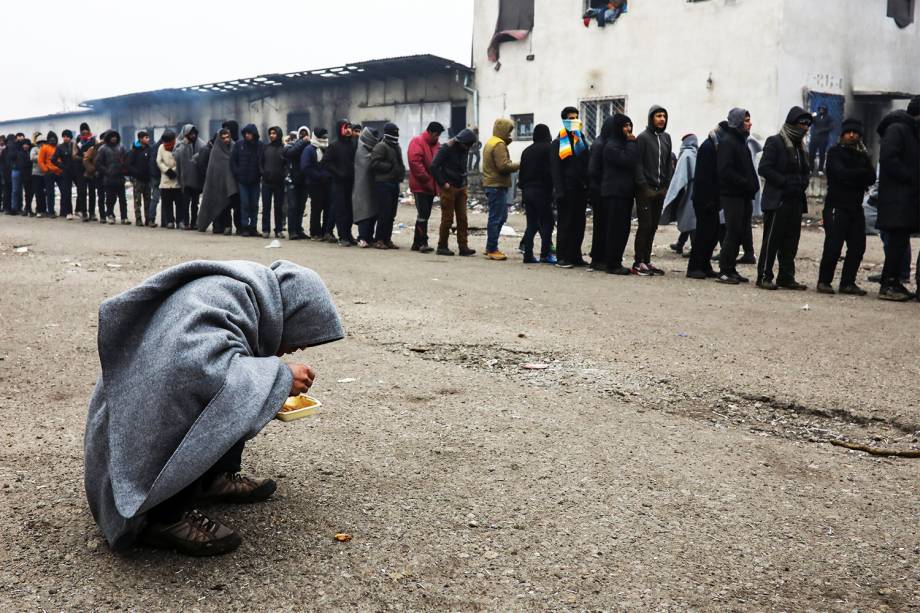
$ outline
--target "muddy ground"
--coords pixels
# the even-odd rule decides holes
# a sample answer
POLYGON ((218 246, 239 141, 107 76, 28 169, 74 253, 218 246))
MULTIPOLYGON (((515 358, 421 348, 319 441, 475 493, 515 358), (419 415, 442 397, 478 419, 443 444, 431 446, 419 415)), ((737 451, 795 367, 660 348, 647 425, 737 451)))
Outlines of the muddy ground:
MULTIPOLYGON (((5 422, 0 453, 0 607, 4 610, 444 610, 920 610, 919 460, 874 457, 828 444, 838 438, 884 447, 917 448, 920 424, 917 304, 725 286, 684 279, 685 261, 666 250, 676 231, 665 228, 655 242, 666 278, 626 278, 522 264, 518 255, 503 263, 411 253, 406 230, 394 237, 403 250, 384 252, 301 242, 265 250, 268 241, 74 222, 1 217, 0 227, 0 410, 5 422), (297 355, 320 371, 315 393, 327 404, 321 416, 288 424, 273 422, 246 448, 246 471, 280 480, 275 499, 256 507, 209 509, 245 537, 240 551, 218 559, 193 559, 141 549, 114 556, 103 542, 87 509, 82 488, 82 437, 87 401, 99 370, 95 342, 98 303, 163 268, 193 258, 289 259, 317 269, 333 291, 349 332, 345 341, 297 355), (333 541, 336 531, 353 534, 351 543, 333 541), (546 364, 545 370, 525 370, 527 363, 546 364)), ((813 287, 823 234, 814 228, 804 232, 799 277, 813 287)), ((861 277, 881 263, 879 240, 872 237, 861 277)), ((412 209, 402 208, 399 219, 411 224, 412 209)), ((484 235, 476 234, 472 246, 482 251, 484 235)), ((524 218, 512 215, 510 223, 521 231, 524 218)), ((511 253, 517 239, 502 239, 511 253)))

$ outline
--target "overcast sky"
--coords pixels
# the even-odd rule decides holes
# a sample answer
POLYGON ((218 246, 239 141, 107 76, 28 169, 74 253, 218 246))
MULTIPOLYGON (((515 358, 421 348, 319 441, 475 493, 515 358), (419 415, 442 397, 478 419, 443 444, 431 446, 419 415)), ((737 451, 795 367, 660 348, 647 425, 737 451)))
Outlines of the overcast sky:
POLYGON ((267 73, 331 67, 350 62, 396 56, 429 53, 466 64, 470 63, 473 10, 473 0, 282 0, 257 2, 238 0, 157 0, 150 2, 115 0, 4 0, 2 6, 4 29, 0 66, 3 86, 0 98, 0 120, 76 110, 79 101, 131 92, 212 82, 267 73))

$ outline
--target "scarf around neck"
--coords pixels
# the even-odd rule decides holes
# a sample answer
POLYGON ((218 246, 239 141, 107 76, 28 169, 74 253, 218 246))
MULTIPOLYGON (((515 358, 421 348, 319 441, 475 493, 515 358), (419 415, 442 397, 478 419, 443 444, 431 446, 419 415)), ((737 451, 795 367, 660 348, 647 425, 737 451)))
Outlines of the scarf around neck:
POLYGON ((790 155, 800 160, 807 159, 804 144, 804 138, 806 131, 797 125, 785 123, 780 130, 780 135, 790 155))
POLYGON ((578 120, 564 120, 564 126, 559 135, 559 155, 560 159, 564 160, 574 155, 578 155, 584 152, 586 148, 583 135, 581 131, 582 123, 578 120))

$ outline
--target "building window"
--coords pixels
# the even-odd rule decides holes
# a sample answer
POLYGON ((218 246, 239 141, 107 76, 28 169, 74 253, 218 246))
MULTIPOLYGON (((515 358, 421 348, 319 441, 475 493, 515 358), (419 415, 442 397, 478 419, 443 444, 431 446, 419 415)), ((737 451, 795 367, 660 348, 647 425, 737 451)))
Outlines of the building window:
POLYGON ((514 123, 515 139, 521 141, 533 140, 534 116, 531 112, 530 114, 523 114, 511 115, 511 118, 514 123))
POLYGON ((311 115, 309 111, 303 111, 301 112, 291 112, 287 114, 287 126, 288 132, 296 132, 302 126, 311 127, 311 115))
POLYGON ((626 107, 626 97, 612 97, 610 98, 603 98, 582 100, 580 104, 581 112, 581 118, 583 122, 583 131, 587 138, 592 140, 598 137, 603 123, 607 118, 612 116, 617 113, 625 113, 626 107))

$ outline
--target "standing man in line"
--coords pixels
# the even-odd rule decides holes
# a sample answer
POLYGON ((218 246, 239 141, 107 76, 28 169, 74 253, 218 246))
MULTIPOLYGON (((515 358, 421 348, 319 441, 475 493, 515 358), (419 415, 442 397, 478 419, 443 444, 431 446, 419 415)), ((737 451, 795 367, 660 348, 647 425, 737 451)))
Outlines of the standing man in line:
MULTIPOLYGON (((549 127, 544 124, 537 124, 533 131, 533 143, 522 152, 521 165, 518 184, 521 189, 527 224, 522 242, 523 264, 555 263, 555 258, 552 253, 552 240, 554 220, 552 207, 553 193, 553 185, 551 168, 552 138, 549 127), (534 256, 534 239, 538 232, 541 240, 540 259, 534 256)), ((596 250, 597 245, 591 247, 596 250)))
POLYGON ((488 215, 486 257, 491 260, 500 261, 506 260, 507 256, 498 249, 500 230, 507 220, 508 212, 508 196, 511 184, 511 175, 519 170, 519 164, 511 161, 508 146, 512 141, 513 120, 500 118, 495 120, 493 127, 493 134, 484 147, 482 167, 482 182, 488 202, 488 215))
POLYGON ((352 126, 346 119, 337 123, 337 140, 330 144, 324 159, 325 167, 331 177, 331 190, 332 210, 338 235, 338 246, 349 247, 357 245, 352 232, 353 220, 352 195, 355 177, 355 157, 357 145, 357 138, 352 126))
POLYGON ((399 142, 399 127, 392 123, 387 123, 383 129, 383 138, 374 147, 371 154, 370 169, 373 180, 373 195, 376 201, 377 221, 374 239, 374 247, 378 249, 399 249, 392 241, 393 226, 398 208, 401 184, 407 175, 399 142))
POLYGON ((58 217, 55 211, 55 185, 57 181, 57 177, 61 174, 61 169, 53 163, 53 158, 57 150, 58 142, 57 134, 53 131, 49 131, 46 137, 45 143, 41 145, 38 155, 38 163, 42 171, 46 199, 45 206, 45 216, 52 218, 58 217))
POLYGON ((810 169, 804 141, 812 122, 812 116, 800 107, 792 107, 779 133, 767 139, 758 171, 765 181, 763 197, 761 202, 764 213, 763 241, 758 266, 757 286, 767 290, 785 289, 803 291, 808 288, 795 280, 795 262, 801 231, 801 218, 806 206, 806 191, 809 183, 810 169), (779 271, 775 284, 773 271, 774 261, 779 259, 779 271))
POLYGON ((128 164, 130 168, 134 205, 135 226, 156 227, 156 208, 151 211, 150 192, 151 168, 151 148, 149 144, 150 138, 148 132, 142 130, 137 133, 137 138, 130 151, 128 164))
MULTIPOLYGON (((910 102, 906 110, 896 110, 884 118, 877 130, 881 138, 879 174, 877 229, 887 232, 888 239, 880 289, 878 297, 883 300, 898 301, 907 301, 913 296, 904 286, 900 279, 903 262, 910 245, 910 234, 920 229, 920 96, 916 96, 910 102)), ((918 283, 920 287, 920 270, 917 270, 918 283)))
POLYGON ((304 154, 311 143, 312 133, 309 127, 301 125, 294 140, 284 145, 282 152, 288 166, 288 179, 290 183, 288 206, 288 240, 302 240, 308 238, 303 228, 303 216, 308 195, 308 189, 304 174, 302 163, 304 154))
POLYGON ((697 226, 688 264, 687 278, 702 280, 710 278, 718 278, 719 274, 714 271, 711 263, 714 250, 719 241, 720 229, 720 188, 718 170, 718 152, 719 144, 725 137, 725 132, 728 128, 728 121, 722 121, 709 135, 698 150, 693 186, 693 205, 697 226))
POLYGON ((331 214, 329 195, 329 175, 326 170, 323 162, 326 151, 329 147, 328 130, 321 127, 315 128, 310 143, 305 147, 301 155, 299 165, 310 201, 309 238, 315 241, 335 242, 334 235, 334 226, 331 214))
POLYGON ((468 156, 470 148, 476 140, 476 136, 470 129, 464 129, 455 137, 440 147, 431 164, 431 173, 437 185, 441 201, 441 216, 437 254, 443 256, 453 256, 454 252, 449 249, 448 242, 455 214, 457 222, 457 230, 456 235, 460 256, 473 256, 476 250, 469 249, 468 244, 467 199, 468 195, 468 156))
POLYGON ((752 125, 751 115, 746 109, 734 108, 729 112, 727 120, 721 128, 721 136, 717 152, 717 165, 719 192, 719 201, 724 214, 726 231, 719 257, 720 274, 717 281, 725 284, 736 285, 740 283, 748 283, 748 279, 740 275, 736 269, 739 250, 744 239, 746 227, 750 222, 754 197, 759 190, 759 183, 747 143, 752 125))
POLYGON ((240 217, 240 235, 248 237, 258 237, 257 226, 260 180, 260 163, 262 148, 257 127, 253 124, 248 124, 241 130, 242 139, 235 143, 231 155, 231 170, 239 185, 240 217))
POLYGON ((409 186, 414 198, 417 212, 413 243, 411 249, 423 253, 429 253, 434 250, 428 245, 428 225, 433 205, 434 198, 437 194, 437 186, 431 171, 431 164, 440 147, 439 139, 444 130, 444 126, 438 122, 431 122, 423 133, 414 137, 410 142, 407 153, 409 169, 409 186))
POLYGON ((196 154, 204 148, 199 136, 199 132, 193 124, 186 124, 182 129, 174 154, 177 163, 176 170, 182 193, 181 200, 183 208, 189 209, 186 217, 189 221, 189 231, 197 227, 197 221, 198 209, 203 186, 203 177, 193 159, 196 154))
POLYGON ((77 193, 76 200, 76 213, 81 215, 84 222, 88 222, 95 218, 96 192, 94 179, 87 174, 84 161, 86 154, 95 146, 96 140, 89 128, 88 123, 80 123, 80 132, 76 142, 76 152, 73 167, 73 174, 75 181, 77 193))
POLYGON ((260 170, 262 181, 261 191, 262 201, 262 238, 269 238, 272 219, 274 219, 274 238, 283 238, 284 222, 284 184, 286 165, 282 148, 282 129, 278 126, 269 127, 268 134, 269 139, 267 145, 263 147, 260 159, 260 170), (272 206, 274 202, 274 217, 272 217, 272 206))
POLYGON ((588 173, 590 158, 590 153, 582 131, 582 123, 577 109, 573 107, 565 107, 561 113, 563 127, 552 144, 551 162, 554 196, 558 217, 557 244, 557 267, 565 269, 587 265, 582 256, 582 247, 586 224, 586 212, 588 193, 588 173))
POLYGON ((659 224, 665 198, 673 172, 671 136, 666 132, 669 118, 667 110, 663 107, 655 105, 649 110, 647 128, 637 136, 637 148, 639 160, 636 170, 636 196, 638 223, 635 237, 633 274, 643 275, 663 275, 664 271, 652 265, 651 259, 656 232, 659 224))
POLYGON ((824 176, 826 154, 829 144, 830 136, 834 127, 833 118, 829 115, 827 106, 820 106, 813 120, 813 124, 810 131, 809 148, 809 160, 811 168, 820 176, 824 176), (817 157, 818 165, 814 165, 817 157))
POLYGON ((99 150, 95 160, 97 172, 102 179, 105 190, 105 196, 106 218, 109 224, 115 225, 115 204, 117 199, 120 206, 121 225, 130 225, 125 189, 125 170, 127 166, 127 155, 121 143, 120 134, 113 129, 105 133, 103 146, 99 150))
POLYGON ((76 150, 73 140, 73 133, 66 129, 62 131, 61 142, 57 147, 51 161, 62 171, 55 177, 61 197, 60 214, 70 220, 74 220, 72 195, 73 177, 73 162, 76 150))

